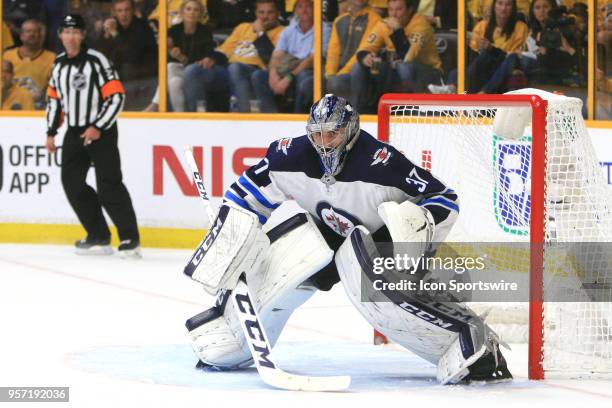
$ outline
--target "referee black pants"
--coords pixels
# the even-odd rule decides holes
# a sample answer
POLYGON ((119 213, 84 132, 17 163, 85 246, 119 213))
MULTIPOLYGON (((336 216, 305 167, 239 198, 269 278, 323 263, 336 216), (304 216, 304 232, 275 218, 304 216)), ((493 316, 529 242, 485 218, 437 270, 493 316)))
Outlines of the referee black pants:
POLYGON ((103 206, 117 228, 120 240, 134 239, 139 241, 139 235, 135 213, 130 196, 122 180, 118 143, 118 136, 117 125, 115 124, 109 129, 101 132, 101 137, 87 146, 82 145, 84 140, 80 137, 86 128, 69 127, 65 135, 62 148, 61 181, 69 202, 87 233, 89 238, 105 239, 110 237, 110 230, 102 212, 103 206), (86 183, 86 177, 92 162, 95 168, 97 192, 86 183))

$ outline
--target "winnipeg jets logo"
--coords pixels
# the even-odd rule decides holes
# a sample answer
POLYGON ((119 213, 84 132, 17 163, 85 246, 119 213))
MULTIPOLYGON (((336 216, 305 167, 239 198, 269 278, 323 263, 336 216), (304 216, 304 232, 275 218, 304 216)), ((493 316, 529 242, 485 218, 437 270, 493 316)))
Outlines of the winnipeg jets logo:
POLYGON ((277 152, 281 151, 286 155, 288 155, 288 150, 290 147, 292 142, 292 138, 284 138, 279 140, 276 149, 277 152))
POLYGON ((428 184, 428 183, 419 176, 416 170, 416 168, 413 168, 410 172, 408 177, 405 179, 408 184, 413 184, 417 186, 417 191, 422 193, 423 192, 424 192, 428 184))
POLYGON ((75 90, 80 91, 86 88, 87 83, 87 79, 85 75, 83 73, 77 72, 72 76, 71 81, 71 85, 75 90))
POLYGON ((317 205, 316 211, 319 217, 327 226, 340 236, 347 237, 355 226, 362 223, 355 217, 343 210, 335 208, 326 202, 322 202, 317 205))
POLYGON ((384 147, 377 150, 373 157, 373 162, 369 166, 373 166, 382 162, 383 166, 387 164, 388 161, 392 155, 392 153, 388 152, 387 147, 384 147))
POLYGON ((331 209, 326 209, 322 211, 322 218, 325 224, 327 225, 338 234, 345 237, 348 236, 348 232, 354 227, 353 223, 345 217, 339 214, 337 214, 331 209))

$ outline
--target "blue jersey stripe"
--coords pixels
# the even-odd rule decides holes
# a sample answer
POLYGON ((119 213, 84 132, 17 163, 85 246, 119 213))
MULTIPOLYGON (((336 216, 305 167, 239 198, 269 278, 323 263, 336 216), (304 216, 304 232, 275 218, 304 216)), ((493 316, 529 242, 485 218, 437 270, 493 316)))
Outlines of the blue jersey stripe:
POLYGON ((247 202, 241 199, 229 191, 227 191, 224 196, 224 198, 231 201, 235 203, 241 207, 255 214, 258 218, 260 223, 263 224, 267 221, 267 218, 264 216, 255 211, 249 206, 247 202))
POLYGON ((271 209, 275 209, 279 207, 279 204, 274 204, 265 198, 262 193, 258 190, 257 186, 253 185, 243 174, 239 179, 240 186, 244 188, 256 198, 258 202, 267 208, 271 209))
POLYGON ((243 199, 247 196, 247 192, 242 189, 237 183, 232 183, 232 184, 229 189, 233 193, 239 197, 243 199))
POLYGON ((422 201, 417 204, 420 206, 422 206, 430 204, 436 204, 444 206, 457 212, 459 212, 459 208, 458 205, 451 201, 443 197, 435 197, 437 198, 433 198, 422 201))

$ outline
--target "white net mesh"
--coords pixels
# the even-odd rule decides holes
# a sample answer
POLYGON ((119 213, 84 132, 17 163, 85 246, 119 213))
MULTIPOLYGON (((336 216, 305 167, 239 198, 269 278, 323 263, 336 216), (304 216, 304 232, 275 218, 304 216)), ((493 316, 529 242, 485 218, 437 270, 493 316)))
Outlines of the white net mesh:
MULTIPOLYGON (((532 134, 532 124, 520 124, 528 107, 498 108, 480 106, 466 95, 464 101, 474 106, 466 107, 453 102, 444 102, 431 106, 407 102, 390 107, 389 141, 416 164, 428 169, 459 194, 461 212, 447 242, 530 242, 531 188, 545 189, 545 242, 553 245, 544 251, 544 333, 543 366, 546 371, 562 371, 566 374, 612 373, 612 275, 607 260, 607 246, 596 243, 612 242, 612 191, 605 181, 581 115, 581 102, 575 98, 556 97, 550 101, 546 121, 546 180, 532 180, 532 138, 542 136, 532 134), (499 136, 493 130, 495 117, 507 121, 505 126, 515 132, 512 139, 499 136), (574 302, 560 302, 569 298, 574 302), (599 289, 590 293, 586 289, 599 289)), ((473 305, 480 311, 491 309, 487 322, 509 342, 527 341, 528 303, 492 303, 473 305)), ((522 250, 507 250, 496 259, 497 269, 528 280, 529 256, 522 250)))

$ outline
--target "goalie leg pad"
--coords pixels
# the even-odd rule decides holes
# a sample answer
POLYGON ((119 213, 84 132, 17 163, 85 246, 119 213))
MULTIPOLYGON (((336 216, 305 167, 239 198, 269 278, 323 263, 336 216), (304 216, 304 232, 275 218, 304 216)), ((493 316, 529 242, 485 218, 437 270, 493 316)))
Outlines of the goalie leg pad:
MULTIPOLYGON (((271 345, 275 344, 292 312, 310 298, 317 289, 304 282, 332 260, 333 254, 310 216, 305 214, 298 214, 266 233, 272 243, 266 258, 258 270, 247 271, 247 281, 271 345)), ((240 322, 233 304, 220 296, 215 312, 202 313, 208 318, 195 319, 201 324, 193 324, 195 317, 189 320, 187 326, 194 350, 202 362, 215 366, 229 368, 241 368, 252 364, 251 355, 240 326, 240 322)))
POLYGON ((248 357, 243 355, 242 350, 242 346, 239 341, 240 327, 232 327, 229 323, 223 316, 223 311, 226 305, 230 295, 230 291, 223 291, 217 301, 217 305, 188 319, 185 324, 190 338, 192 347, 199 360, 207 364, 228 369, 237 369, 245 367, 251 364, 248 357))
POLYGON ((415 294, 396 291, 375 291, 373 281, 385 279, 383 275, 373 274, 374 258, 380 256, 368 230, 362 226, 358 226, 351 233, 336 254, 335 260, 342 283, 349 298, 355 307, 374 328, 392 340, 432 363, 438 365, 438 380, 443 384, 460 381, 470 374, 469 368, 499 344, 496 336, 484 323, 482 319, 461 303, 435 301, 415 294))
POLYGON ((221 289, 229 289, 234 288, 241 274, 250 270, 256 270, 265 257, 265 253, 269 247, 269 239, 261 229, 256 215, 239 207, 231 205, 223 205, 207 234, 185 268, 184 273, 202 284, 207 293, 214 295, 221 289))

